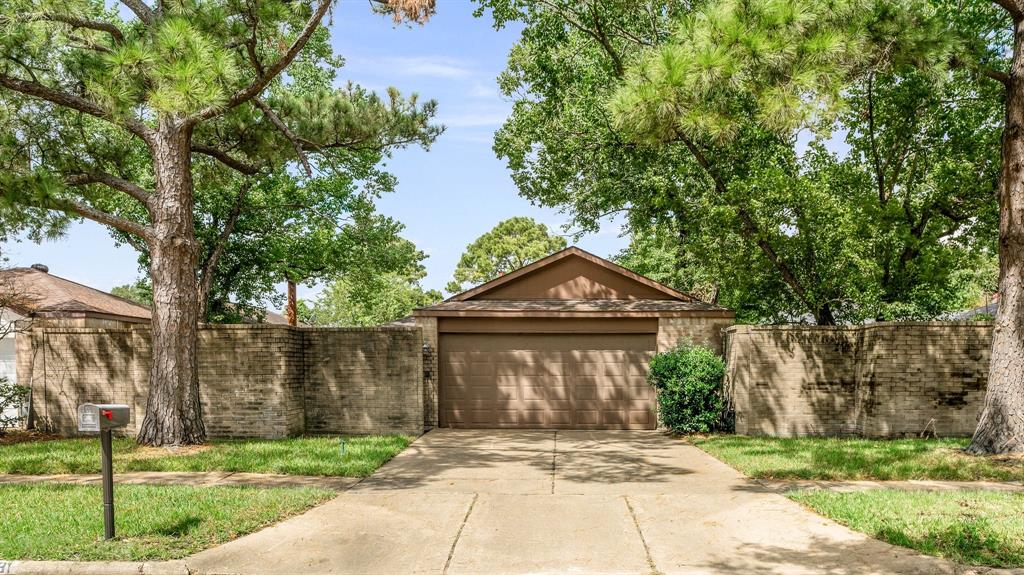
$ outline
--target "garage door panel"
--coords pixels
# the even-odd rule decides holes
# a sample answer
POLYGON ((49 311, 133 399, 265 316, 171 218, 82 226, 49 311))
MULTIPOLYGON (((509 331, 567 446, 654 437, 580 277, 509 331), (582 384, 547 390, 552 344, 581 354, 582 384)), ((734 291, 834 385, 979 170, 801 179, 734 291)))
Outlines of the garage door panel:
POLYGON ((448 360, 442 360, 440 366, 447 377, 465 376, 469 376, 469 367, 467 363, 463 362, 455 362, 448 360))
POLYGON ((627 421, 624 412, 620 410, 603 410, 601 413, 601 423, 607 426, 618 425, 622 425, 628 422, 627 421))
POLYGON ((593 410, 581 409, 577 406, 575 413, 575 424, 578 426, 594 426, 598 425, 600 418, 599 411, 595 409, 593 410))
POLYGON ((444 333, 440 343, 441 425, 458 427, 587 428, 640 429, 655 427, 652 390, 645 381, 647 362, 655 347, 655 336, 650 334, 468 334, 444 333))
POLYGON ((653 412, 646 410, 639 411, 628 411, 628 423, 633 424, 639 424, 646 425, 652 423, 653 412))

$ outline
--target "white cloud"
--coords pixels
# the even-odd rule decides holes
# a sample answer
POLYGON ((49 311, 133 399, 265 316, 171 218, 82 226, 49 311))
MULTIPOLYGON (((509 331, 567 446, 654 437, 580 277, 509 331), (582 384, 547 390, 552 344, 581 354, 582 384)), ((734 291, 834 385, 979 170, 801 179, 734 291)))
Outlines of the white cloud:
POLYGON ((497 90, 495 87, 486 85, 478 82, 479 83, 474 83, 469 92, 470 96, 477 98, 494 98, 498 96, 497 90))
POLYGON ((440 56, 422 56, 418 57, 385 57, 373 60, 366 60, 360 59, 356 65, 370 67, 379 70, 386 70, 390 73, 402 76, 420 76, 449 79, 470 77, 473 72, 471 66, 463 60, 440 56))

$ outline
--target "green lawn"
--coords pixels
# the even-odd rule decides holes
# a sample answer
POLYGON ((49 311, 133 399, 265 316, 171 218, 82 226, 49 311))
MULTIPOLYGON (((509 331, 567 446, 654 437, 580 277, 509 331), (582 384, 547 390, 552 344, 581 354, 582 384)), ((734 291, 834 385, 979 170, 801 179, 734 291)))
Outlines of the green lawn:
POLYGON ((764 479, 887 480, 927 479, 936 480, 1024 480, 1024 459, 970 456, 961 450, 967 443, 966 439, 921 440, 917 439, 882 440, 821 438, 774 438, 722 435, 689 438, 695 445, 751 477, 764 479))
POLYGON ((336 493, 328 490, 305 488, 272 488, 117 485, 115 492, 117 538, 103 542, 102 497, 99 486, 56 484, 0 485, 0 558, 8 560, 162 560, 180 558, 249 533, 329 499, 336 493))
POLYGON ((997 567, 1024 567, 1024 494, 975 491, 904 491, 892 489, 879 489, 858 492, 840 493, 820 490, 802 491, 789 494, 791 498, 853 529, 893 544, 911 548, 927 554, 939 556, 967 564, 997 567))
MULTIPOLYGON (((116 438, 113 449, 115 471, 219 471, 362 477, 370 474, 410 444, 413 437, 394 435, 389 436, 356 436, 344 438, 345 450, 342 455, 340 438, 313 437, 267 440, 213 441, 208 447, 183 449, 177 452, 168 449, 139 447, 131 438, 116 438)), ((78 438, 47 441, 36 441, 0 446, 0 473, 25 474, 65 474, 98 473, 100 469, 99 442, 97 438, 78 438)))

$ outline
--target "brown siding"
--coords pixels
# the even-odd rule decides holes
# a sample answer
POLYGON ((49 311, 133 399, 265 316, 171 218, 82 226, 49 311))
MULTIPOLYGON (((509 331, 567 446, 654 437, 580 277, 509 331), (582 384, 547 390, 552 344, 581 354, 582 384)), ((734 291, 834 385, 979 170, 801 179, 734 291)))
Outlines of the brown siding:
POLYGON ((574 256, 570 256, 546 266, 515 280, 478 295, 472 299, 673 299, 670 295, 634 280, 614 271, 574 256))
POLYGON ((529 318, 439 318, 437 330, 443 333, 648 333, 658 332, 658 320, 654 318, 635 318, 621 319, 605 318, 583 319, 529 318))

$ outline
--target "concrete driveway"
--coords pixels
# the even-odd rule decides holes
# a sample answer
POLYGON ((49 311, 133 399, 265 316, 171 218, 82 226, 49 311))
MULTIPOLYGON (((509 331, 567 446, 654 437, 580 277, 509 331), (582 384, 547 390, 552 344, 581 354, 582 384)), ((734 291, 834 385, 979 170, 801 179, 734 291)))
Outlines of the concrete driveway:
POLYGON ((331 501, 300 516, 191 558, 188 564, 193 573, 224 574, 499 574, 574 573, 601 574, 749 573, 865 575, 876 573, 966 573, 949 563, 884 544, 841 527, 764 488, 687 443, 653 432, 523 431, 471 431, 435 430, 425 435, 372 476, 331 501))

